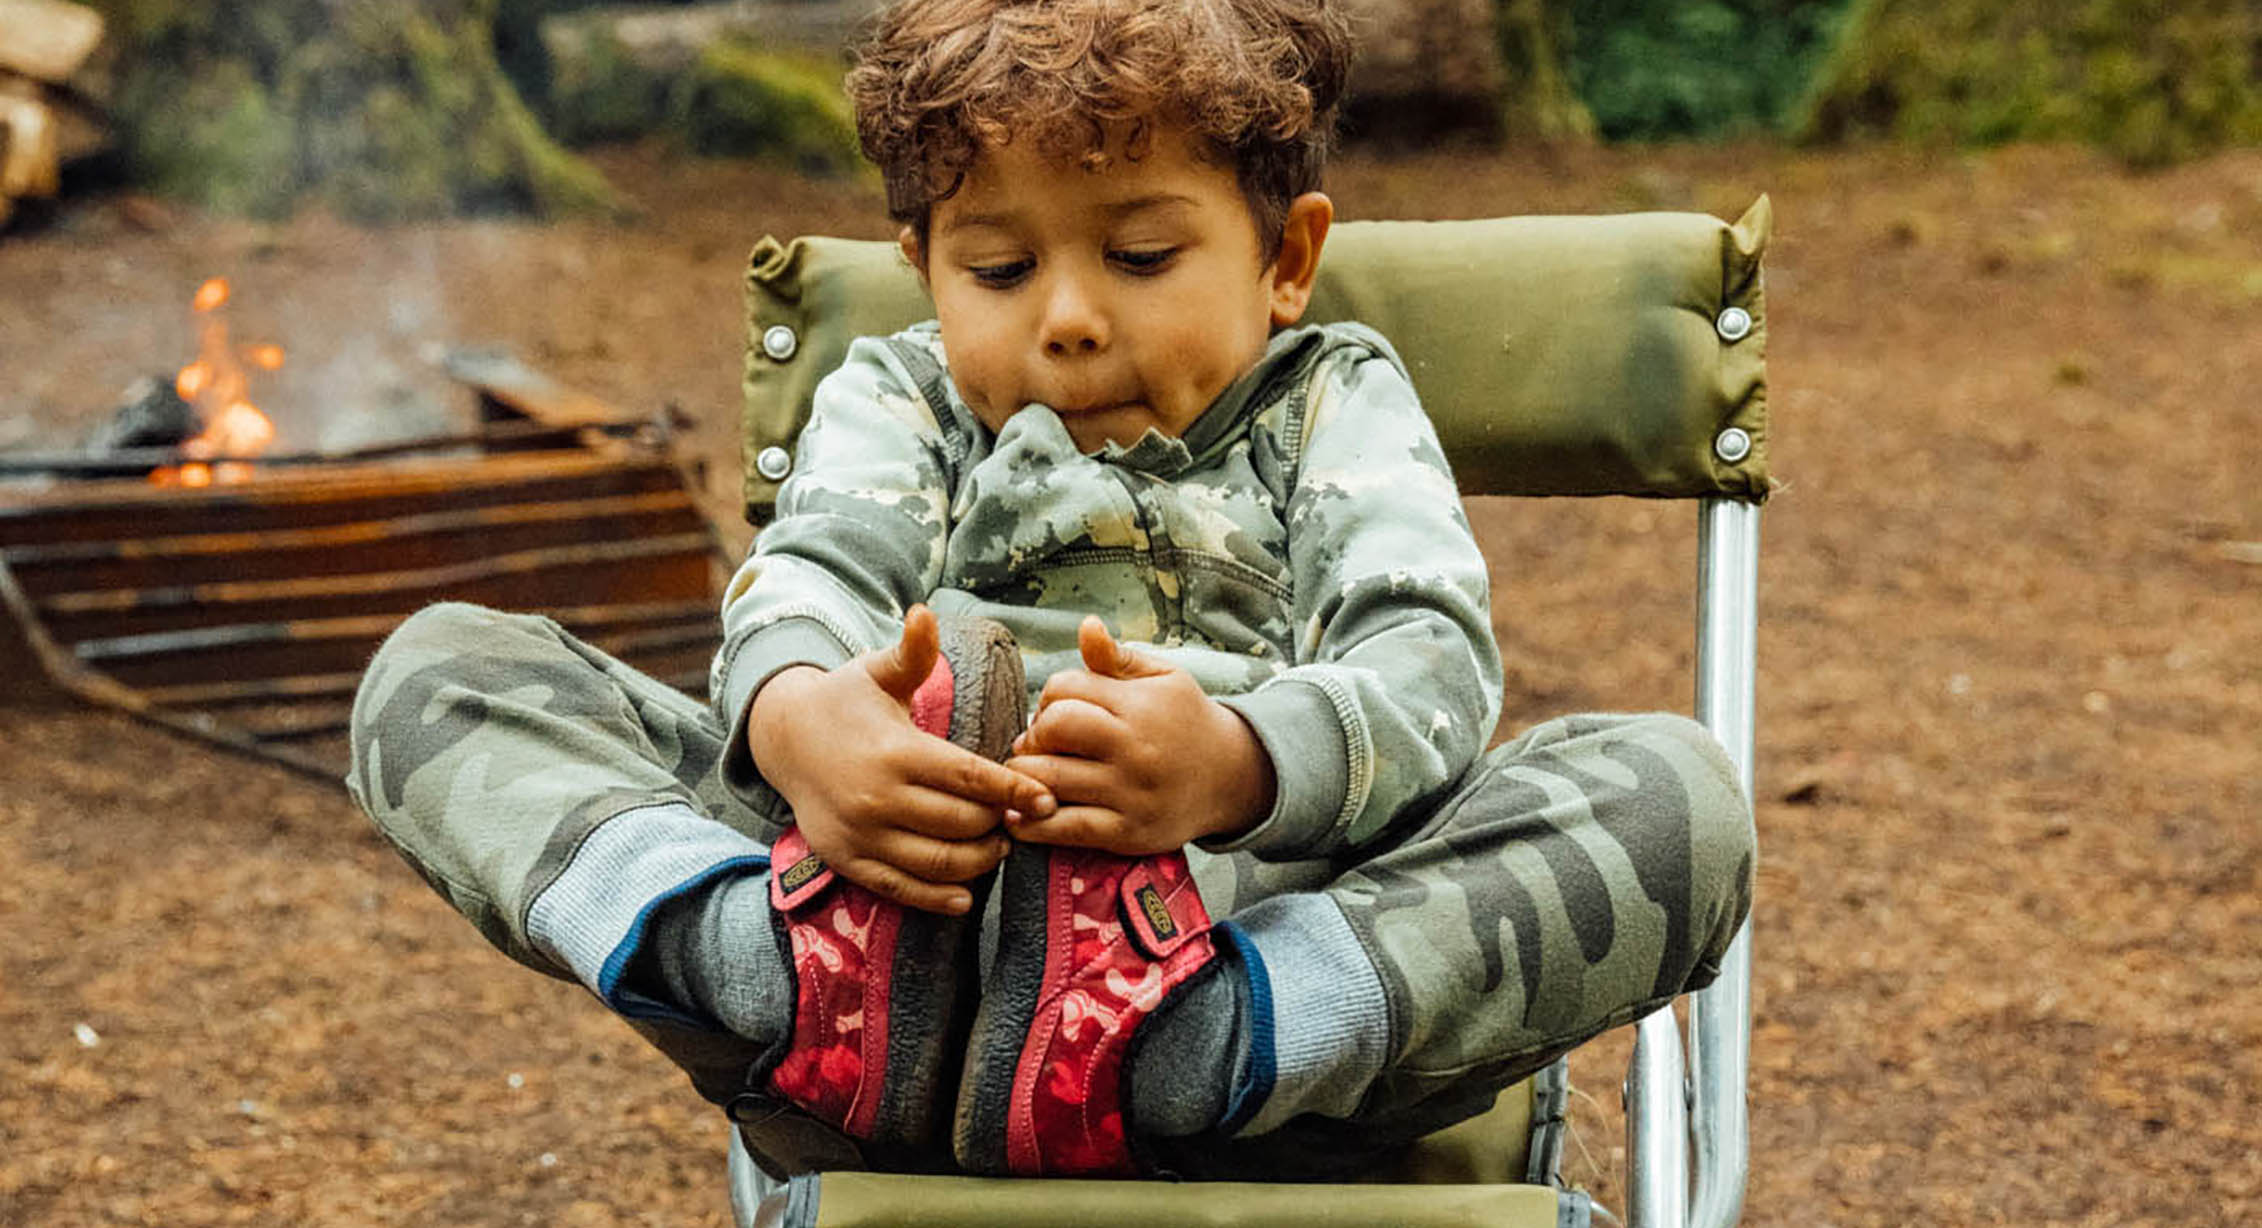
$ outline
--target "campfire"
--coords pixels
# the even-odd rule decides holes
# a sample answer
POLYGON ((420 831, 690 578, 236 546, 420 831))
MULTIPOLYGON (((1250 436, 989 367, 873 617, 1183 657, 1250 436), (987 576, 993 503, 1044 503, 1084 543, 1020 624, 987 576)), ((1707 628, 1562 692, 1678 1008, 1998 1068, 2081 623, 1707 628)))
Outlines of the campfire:
POLYGON ((214 277, 201 284, 191 301, 199 323, 199 356, 179 371, 174 386, 179 397, 193 408, 202 429, 179 444, 182 455, 197 459, 152 470, 150 480, 158 484, 197 487, 246 481, 254 471, 247 461, 265 451, 276 436, 273 422, 250 401, 247 366, 270 372, 281 369, 286 355, 281 347, 270 343, 244 347, 239 354, 232 342, 223 310, 231 297, 231 286, 226 278, 214 277))
POLYGON ((714 610, 727 563, 672 451, 669 422, 641 421, 491 350, 455 353, 446 369, 478 395, 474 426, 462 431, 335 452, 269 452, 277 428, 252 400, 259 377, 283 366, 281 346, 236 342, 225 321, 230 285, 215 277, 193 295, 198 353, 169 380, 145 379, 89 451, 0 454, 0 689, 0 710, 89 700, 335 781, 345 769, 347 718, 360 671, 380 640, 418 607, 449 599, 541 613, 684 691, 702 692, 717 638, 714 610))

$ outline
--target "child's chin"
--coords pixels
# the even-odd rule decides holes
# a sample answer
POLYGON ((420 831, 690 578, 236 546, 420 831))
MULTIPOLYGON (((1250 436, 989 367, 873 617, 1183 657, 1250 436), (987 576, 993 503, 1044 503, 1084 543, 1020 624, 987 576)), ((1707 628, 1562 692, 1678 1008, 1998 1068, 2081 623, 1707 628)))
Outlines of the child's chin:
POLYGON ((1080 452, 1097 453, 1112 443, 1123 448, 1130 448, 1139 442, 1150 428, 1170 434, 1144 406, 1132 405, 1063 415, 1063 424, 1080 452))

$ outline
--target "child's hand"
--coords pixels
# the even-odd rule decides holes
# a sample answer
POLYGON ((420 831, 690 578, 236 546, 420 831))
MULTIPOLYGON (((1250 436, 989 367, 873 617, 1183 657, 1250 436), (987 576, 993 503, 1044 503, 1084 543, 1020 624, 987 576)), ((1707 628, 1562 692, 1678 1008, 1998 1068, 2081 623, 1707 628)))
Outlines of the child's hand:
POLYGON ((1047 681, 1035 719, 1006 765, 1048 787, 1060 806, 1048 819, 1022 809, 1008 820, 1013 837, 1036 842, 1091 847, 1134 856, 1169 851, 1201 837, 1243 831, 1260 821, 1272 808, 1275 783, 1271 759, 1241 716, 1210 699, 1187 671, 1148 658, 1115 642, 1098 618, 1086 618, 1079 629, 1079 646, 1086 670, 1062 670, 1047 681))
POLYGON ((921 605, 910 610, 898 645, 856 658, 831 671, 802 666, 781 671, 758 692, 747 720, 747 745, 764 777, 787 801, 812 850, 837 872, 887 898, 929 911, 958 914, 971 908, 971 892, 958 885, 996 867, 1009 845, 998 829, 1007 808, 1026 814, 1050 814, 1055 804, 1039 782, 919 729, 909 716, 909 700, 936 663, 939 636, 933 614, 921 605))

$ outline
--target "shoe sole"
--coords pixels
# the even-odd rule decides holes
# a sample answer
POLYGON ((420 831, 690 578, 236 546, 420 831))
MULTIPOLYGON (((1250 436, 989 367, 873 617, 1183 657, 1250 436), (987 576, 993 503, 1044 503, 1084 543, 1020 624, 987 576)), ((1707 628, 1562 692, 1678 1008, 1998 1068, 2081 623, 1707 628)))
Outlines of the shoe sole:
POLYGON ((1009 1171, 1006 1127, 1024 1043, 1043 994, 1051 921, 1046 899, 1051 857, 1042 847, 1017 844, 1010 853, 999 877, 1001 933, 990 977, 973 1019, 966 1064, 953 1121, 953 1149, 961 1166, 977 1174, 1003 1174, 1009 1171), (1004 919, 1035 915, 1046 919, 1041 932, 1032 935, 1027 926, 1004 925, 1004 919))

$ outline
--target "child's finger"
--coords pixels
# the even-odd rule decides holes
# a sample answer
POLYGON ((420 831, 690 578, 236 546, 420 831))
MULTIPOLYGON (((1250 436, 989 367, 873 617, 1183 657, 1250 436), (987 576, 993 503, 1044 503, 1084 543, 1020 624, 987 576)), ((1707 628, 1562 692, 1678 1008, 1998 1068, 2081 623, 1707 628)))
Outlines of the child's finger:
POLYGON ((888 818, 890 826, 937 839, 955 841, 975 840, 998 830, 1006 806, 994 806, 966 800, 953 794, 930 788, 911 788, 902 791, 888 818))
POLYGON ((844 876, 885 898, 907 906, 945 915, 961 915, 972 909, 971 891, 962 886, 924 882, 881 860, 864 857, 838 864, 834 868, 844 876))
POLYGON ((1035 813, 1050 813, 1055 801, 1040 783, 1003 765, 939 739, 924 740, 904 772, 906 780, 994 811, 1013 808, 1035 813))
POLYGON ((1028 819, 1008 826, 1014 839, 1034 843, 1091 848, 1127 855, 1135 855, 1159 851, 1138 847, 1129 821, 1119 811, 1100 806, 1063 806, 1052 818, 1041 820, 1028 819))
POLYGON ((875 682, 898 702, 908 705, 912 697, 934 668, 939 652, 939 627, 932 612, 923 605, 915 605, 906 613, 902 635, 890 649, 866 655, 865 664, 875 682))
MULTIPOLYGON (((1107 763, 1083 757, 1037 754, 1017 756, 1007 761, 1007 766, 1043 784, 1063 807, 1085 805, 1120 806, 1122 786, 1118 772, 1107 763)), ((1042 817, 1023 813, 1029 819, 1042 817)))
POLYGON ((1126 710, 1132 697, 1132 682, 1080 669, 1062 669, 1050 675, 1040 693, 1037 710, 1040 716, 1048 706, 1063 700, 1074 699, 1083 700, 1119 715, 1126 710))
POLYGON ((1018 754, 1056 754, 1103 760, 1113 758, 1125 744, 1130 732, 1121 719, 1102 707, 1081 699, 1070 698, 1047 704, 1039 713, 1017 745, 1018 754))
POLYGON ((1088 670, 1105 677, 1123 679, 1143 677, 1169 672, 1169 667, 1121 644, 1108 631, 1104 623, 1096 616, 1087 616, 1079 625, 1078 642, 1080 654, 1088 670))
POLYGON ((928 885, 964 882, 988 872, 1002 860, 1011 844, 1002 833, 965 841, 939 840, 896 828, 874 833, 868 842, 871 856, 928 885))

